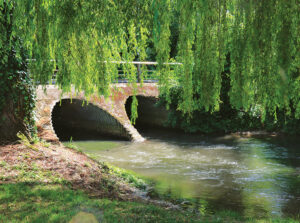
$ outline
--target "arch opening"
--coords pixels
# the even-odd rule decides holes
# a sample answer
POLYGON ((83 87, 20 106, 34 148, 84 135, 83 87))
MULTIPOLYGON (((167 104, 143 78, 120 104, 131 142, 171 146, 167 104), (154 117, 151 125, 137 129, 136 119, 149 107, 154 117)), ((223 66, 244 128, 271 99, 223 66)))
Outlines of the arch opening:
MULTIPOLYGON (((174 130, 166 126, 168 119, 169 111, 163 106, 158 105, 159 98, 152 97, 140 96, 136 96, 138 101, 138 117, 134 126, 143 136, 157 138, 156 134, 160 134, 162 132, 169 132, 174 130)), ((131 107, 132 101, 133 96, 130 96, 126 101, 125 106, 126 112, 129 119, 131 119, 131 107)))
POLYGON ((82 100, 76 99, 71 100, 69 99, 62 99, 61 102, 57 102, 54 107, 52 111, 52 125, 55 132, 58 137, 61 141, 75 140, 130 140, 130 135, 122 125, 112 116, 107 112, 99 107, 92 104, 84 105, 82 100))

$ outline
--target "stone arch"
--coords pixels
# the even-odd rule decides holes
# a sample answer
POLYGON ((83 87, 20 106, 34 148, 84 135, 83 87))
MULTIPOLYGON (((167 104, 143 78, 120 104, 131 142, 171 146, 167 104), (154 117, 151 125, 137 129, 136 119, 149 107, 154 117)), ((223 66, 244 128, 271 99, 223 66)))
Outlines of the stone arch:
POLYGON ((84 101, 79 99, 71 99, 65 98, 60 101, 56 103, 52 110, 51 115, 52 126, 55 134, 57 135, 60 140, 69 140, 71 136, 74 140, 88 139, 113 138, 130 140, 131 138, 129 133, 119 121, 108 112, 96 104, 90 103, 83 105, 84 101))
MULTIPOLYGON (((36 111, 36 124, 38 128, 38 135, 45 140, 55 142, 60 142, 54 131, 52 124, 51 114, 55 104, 61 100, 71 98, 81 100, 87 100, 83 92, 79 93, 75 93, 74 89, 71 93, 66 94, 62 94, 62 91, 56 86, 53 85, 43 86, 38 86, 36 90, 37 94, 37 99, 35 113, 36 111)), ((89 102, 105 111, 117 120, 126 130, 129 136, 132 141, 139 142, 144 141, 144 139, 134 127, 131 123, 127 116, 125 108, 125 102, 128 97, 133 95, 133 89, 131 85, 122 83, 124 84, 115 84, 111 86, 112 96, 106 99, 102 96, 95 95, 89 98, 89 102)), ((142 85, 138 85, 137 91, 137 95, 142 95, 147 96, 158 97, 158 93, 159 94, 157 85, 152 83, 145 83, 142 85)))

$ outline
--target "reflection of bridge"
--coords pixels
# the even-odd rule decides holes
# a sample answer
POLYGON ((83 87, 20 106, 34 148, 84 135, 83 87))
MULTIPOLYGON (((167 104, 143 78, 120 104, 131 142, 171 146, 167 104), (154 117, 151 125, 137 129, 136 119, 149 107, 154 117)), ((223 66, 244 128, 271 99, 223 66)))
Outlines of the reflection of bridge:
MULTIPOLYGON (((88 100, 90 104, 94 105, 94 107, 97 107, 106 112, 109 116, 113 118, 117 125, 122 127, 125 132, 124 136, 134 141, 143 141, 144 139, 133 126, 130 122, 125 109, 125 105, 127 98, 133 95, 133 90, 130 84, 124 83, 120 83, 118 84, 113 84, 111 88, 113 93, 112 92, 112 96, 106 99, 102 96, 93 96, 88 100)), ((86 100, 84 93, 77 94, 73 93, 65 94, 61 95, 61 91, 57 87, 52 85, 47 85, 45 93, 42 87, 38 87, 37 92, 36 114, 36 118, 39 135, 42 138, 49 141, 57 141, 58 138, 54 131, 52 124, 52 111, 56 104, 65 99, 73 99, 86 100)), ((157 84, 153 83, 144 83, 142 86, 138 84, 137 95, 140 95, 148 97, 158 97, 158 93, 159 95, 157 84)), ((95 122, 99 119, 99 115, 91 115, 91 112, 88 118, 89 123, 95 122)))

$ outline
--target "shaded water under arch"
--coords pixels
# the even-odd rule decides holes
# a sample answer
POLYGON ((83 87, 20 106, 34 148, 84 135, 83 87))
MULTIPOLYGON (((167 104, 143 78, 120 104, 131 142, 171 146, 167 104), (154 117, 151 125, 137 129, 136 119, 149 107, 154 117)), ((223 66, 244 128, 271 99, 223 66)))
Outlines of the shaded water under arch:
POLYGON ((52 123, 54 131, 61 141, 70 140, 71 136, 73 140, 84 140, 117 139, 129 140, 130 137, 126 130, 115 118, 105 111, 97 106, 90 104, 83 104, 83 100, 73 99, 72 101, 69 99, 62 99, 61 102, 57 102, 53 109, 52 114, 52 123))
MULTIPOLYGON (((140 96, 136 96, 138 102, 138 106, 137 113, 138 111, 138 116, 134 125, 134 126, 143 137, 147 137, 148 133, 150 133, 156 130, 157 129, 163 129, 166 131, 177 131, 177 130, 170 128, 168 128, 166 124, 168 120, 168 116, 169 112, 163 105, 159 105, 159 101, 157 98, 153 97, 140 96)), ((133 96, 130 96, 126 101, 125 106, 126 112, 129 119, 131 119, 131 106, 133 98, 133 96)))

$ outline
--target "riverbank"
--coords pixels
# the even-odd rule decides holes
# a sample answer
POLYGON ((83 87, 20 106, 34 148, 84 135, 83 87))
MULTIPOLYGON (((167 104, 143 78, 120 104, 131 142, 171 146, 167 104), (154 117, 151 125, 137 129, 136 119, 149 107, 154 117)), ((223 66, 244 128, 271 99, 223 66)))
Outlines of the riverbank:
MULTIPOLYGON (((164 202, 159 203, 141 197, 141 191, 147 187, 142 180, 127 172, 98 162, 79 151, 66 147, 59 143, 51 144, 41 141, 30 143, 24 136, 19 144, 0 146, 0 222, 70 222, 75 222, 79 218, 85 218, 81 222, 90 218, 92 222, 204 222, 256 222, 256 219, 245 219, 235 213, 225 211, 214 215, 201 216, 197 211, 181 210, 164 202)), ((273 222, 296 222, 298 221, 278 219, 273 222)))

